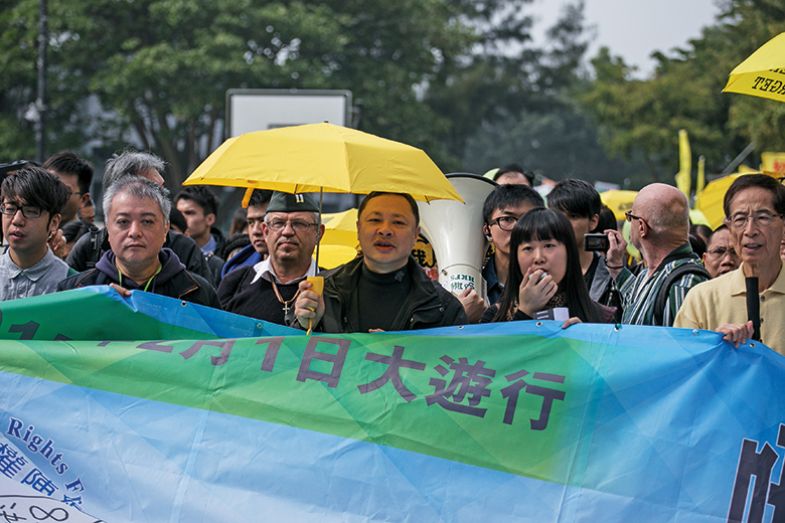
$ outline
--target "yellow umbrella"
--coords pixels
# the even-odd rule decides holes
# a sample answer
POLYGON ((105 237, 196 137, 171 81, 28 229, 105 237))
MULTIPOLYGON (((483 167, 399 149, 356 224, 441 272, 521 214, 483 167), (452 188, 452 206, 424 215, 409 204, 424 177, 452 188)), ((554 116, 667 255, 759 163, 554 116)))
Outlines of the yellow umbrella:
POLYGON ((623 190, 609 190, 601 193, 600 194, 602 202, 610 208, 614 213, 615 218, 618 220, 624 220, 624 213, 632 208, 632 204, 637 194, 637 191, 623 190))
POLYGON ((319 266, 328 269, 334 268, 355 258, 358 252, 358 243, 356 226, 357 216, 357 209, 353 208, 342 212, 322 215, 325 226, 325 233, 320 241, 321 247, 319 266))
POLYGON ((445 176, 428 156, 420 149, 359 131, 327 123, 320 123, 252 132, 228 139, 206 159, 185 181, 184 185, 200 184, 277 190, 290 193, 313 192, 329 192, 363 194, 378 191, 407 193, 419 200, 451 199, 463 201, 445 176))
POLYGON ((770 40, 758 49, 732 71, 723 92, 732 92, 765 98, 778 101, 785 102, 785 33, 781 33, 770 40))

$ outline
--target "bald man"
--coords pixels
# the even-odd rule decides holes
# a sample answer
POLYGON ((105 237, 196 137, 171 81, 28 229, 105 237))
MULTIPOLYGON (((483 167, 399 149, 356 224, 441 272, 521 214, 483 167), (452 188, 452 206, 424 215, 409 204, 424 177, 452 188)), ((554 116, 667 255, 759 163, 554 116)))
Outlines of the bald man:
POLYGON ((606 231, 610 242, 606 265, 619 290, 623 304, 622 324, 671 326, 676 315, 689 289, 710 278, 697 255, 693 253, 689 241, 689 208, 687 200, 682 192, 670 185, 655 183, 645 187, 639 192, 626 216, 631 225, 630 238, 634 246, 641 252, 645 266, 636 276, 623 265, 626 244, 618 231, 606 231))

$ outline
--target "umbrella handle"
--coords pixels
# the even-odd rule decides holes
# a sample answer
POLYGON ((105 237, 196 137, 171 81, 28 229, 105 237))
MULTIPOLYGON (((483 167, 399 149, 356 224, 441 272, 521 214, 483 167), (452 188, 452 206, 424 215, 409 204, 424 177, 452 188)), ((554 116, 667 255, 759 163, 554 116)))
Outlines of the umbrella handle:
MULTIPOLYGON (((320 296, 322 295, 324 286, 324 276, 310 276, 305 279, 312 285, 311 290, 320 296)), ((307 336, 311 335, 313 324, 313 318, 308 318, 308 326, 306 334, 307 336)))

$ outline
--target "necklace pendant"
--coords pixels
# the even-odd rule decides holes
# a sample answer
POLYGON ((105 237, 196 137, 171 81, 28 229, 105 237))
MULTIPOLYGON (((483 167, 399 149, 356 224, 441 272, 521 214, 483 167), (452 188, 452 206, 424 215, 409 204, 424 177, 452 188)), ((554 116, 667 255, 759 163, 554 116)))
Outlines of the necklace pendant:
POLYGON ((283 309, 282 307, 285 316, 287 316, 290 310, 289 304, 286 302, 284 302, 283 307, 283 309))

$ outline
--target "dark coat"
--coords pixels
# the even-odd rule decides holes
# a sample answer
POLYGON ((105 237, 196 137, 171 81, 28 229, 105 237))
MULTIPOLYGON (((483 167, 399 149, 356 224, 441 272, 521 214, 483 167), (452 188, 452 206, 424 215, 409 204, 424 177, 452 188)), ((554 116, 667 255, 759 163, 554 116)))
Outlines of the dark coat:
MULTIPOLYGON (((208 281, 199 275, 189 272, 170 249, 164 248, 159 255, 162 266, 160 273, 154 277, 148 290, 149 292, 216 308, 220 308, 215 291, 208 281)), ((58 284, 58 291, 73 289, 93 285, 120 284, 114 253, 110 250, 103 255, 94 268, 88 270, 67 278, 58 284)), ((137 284, 130 280, 124 279, 121 286, 130 290, 143 290, 144 284, 137 284)))
MULTIPOLYGON (((429 279, 410 255, 407 266, 411 282, 410 292, 398 316, 399 322, 389 330, 412 330, 455 325, 468 323, 463 307, 457 298, 438 284, 429 279)), ((352 302, 355 297, 362 271, 363 258, 361 256, 336 269, 325 278, 324 294, 325 312, 320 323, 315 330, 332 333, 359 332, 359 312, 352 302)))

